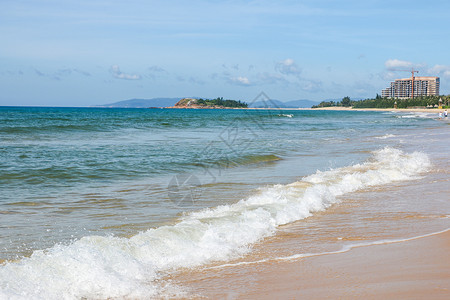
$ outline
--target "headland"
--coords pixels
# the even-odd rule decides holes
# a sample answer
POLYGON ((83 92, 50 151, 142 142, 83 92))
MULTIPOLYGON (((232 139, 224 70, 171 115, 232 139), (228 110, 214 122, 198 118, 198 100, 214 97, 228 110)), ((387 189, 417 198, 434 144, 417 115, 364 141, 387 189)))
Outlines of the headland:
POLYGON ((223 98, 209 99, 205 99, 199 98, 201 99, 189 98, 184 98, 179 101, 173 106, 166 108, 172 108, 195 109, 226 109, 243 108, 247 108, 248 104, 244 102, 233 100, 224 100, 223 98))

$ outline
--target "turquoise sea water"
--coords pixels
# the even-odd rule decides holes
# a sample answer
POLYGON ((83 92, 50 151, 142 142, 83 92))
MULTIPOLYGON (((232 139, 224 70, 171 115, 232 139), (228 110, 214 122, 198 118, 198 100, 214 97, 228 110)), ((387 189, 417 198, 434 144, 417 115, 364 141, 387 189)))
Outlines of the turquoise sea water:
MULTIPOLYGON (((245 255, 253 243, 276 233, 278 226, 306 218, 315 211, 325 210, 340 195, 357 190, 398 180, 409 180, 429 168, 426 147, 407 143, 403 137, 428 128, 446 127, 426 114, 402 114, 391 112, 362 112, 294 110, 213 110, 62 108, 28 108, 0 107, 0 259, 16 261, 0 269, 0 288, 7 295, 23 296, 5 278, 13 273, 17 280, 34 280, 22 268, 36 268, 32 274, 55 281, 56 271, 45 274, 44 268, 35 265, 55 263, 59 260, 95 259, 101 270, 93 287, 65 287, 63 282, 56 283, 56 288, 43 287, 37 298, 101 298, 114 297, 151 295, 162 291, 151 283, 169 269, 226 260, 232 257, 245 255), (309 201, 307 188, 313 186, 331 186, 336 180, 349 175, 342 170, 353 165, 352 174, 362 174, 323 193, 318 189, 309 201), (234 228, 247 227, 246 235, 225 236, 234 228), (121 264, 120 270, 106 270, 100 262, 104 259, 109 264, 121 264), (107 289, 116 279, 123 283, 115 289, 107 289), (186 258, 175 253, 178 248, 186 248, 186 258), (188 253, 190 248, 201 249, 199 256, 188 253), (127 269, 131 262, 122 256, 131 256, 136 265, 127 269), (371 169, 380 172, 379 179, 374 179, 371 169), (216 244, 227 250, 217 255, 216 244), (307 183, 301 187, 289 185, 299 181, 307 183), (385 165, 391 160, 403 165, 385 165), (114 253, 112 257, 102 255, 103 251, 114 253), (412 155, 415 150, 426 157, 412 155), (101 246, 103 250, 93 249, 91 245, 101 246), (124 251, 115 253, 116 246, 124 251), (191 258, 184 266, 182 261, 191 258), (262 224, 271 224, 266 229, 262 224)), ((82 274, 94 271, 76 265, 70 274, 57 275, 69 282, 65 276, 81 280, 77 270, 82 269, 82 274)), ((67 263, 68 271, 73 263, 67 263)))

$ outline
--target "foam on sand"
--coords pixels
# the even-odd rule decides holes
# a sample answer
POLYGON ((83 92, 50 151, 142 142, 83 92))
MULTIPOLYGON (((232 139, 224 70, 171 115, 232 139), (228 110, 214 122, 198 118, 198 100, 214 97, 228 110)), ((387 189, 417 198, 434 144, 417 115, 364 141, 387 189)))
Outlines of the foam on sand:
POLYGON ((163 295, 172 295, 180 292, 174 287, 162 286, 160 278, 179 268, 200 266, 217 261, 225 261, 241 256, 249 251, 252 244, 266 237, 274 234, 278 226, 306 218, 340 201, 338 196, 355 191, 400 180, 412 180, 430 168, 428 156, 419 152, 408 154, 396 149, 388 147, 374 152, 371 158, 364 163, 327 171, 319 171, 296 182, 286 185, 278 185, 262 188, 255 194, 232 205, 224 205, 192 213, 182 217, 176 225, 163 226, 140 233, 130 238, 87 236, 69 245, 58 245, 46 250, 35 251, 31 257, 8 263, 0 267, 0 298, 21 299, 66 299, 93 298, 97 299, 112 298, 149 298, 163 295))

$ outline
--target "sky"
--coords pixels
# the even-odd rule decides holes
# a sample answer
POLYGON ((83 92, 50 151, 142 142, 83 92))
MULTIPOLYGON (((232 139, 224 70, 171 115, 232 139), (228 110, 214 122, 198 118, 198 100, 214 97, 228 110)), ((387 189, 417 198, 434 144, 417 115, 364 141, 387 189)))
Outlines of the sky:
POLYGON ((85 106, 110 103, 133 98, 180 97, 226 98, 250 102, 262 92, 271 98, 283 101, 306 99, 318 101, 349 96, 353 99, 373 98, 394 79, 410 77, 412 67, 420 72, 415 76, 439 76, 441 81, 440 94, 450 94, 450 1, 356 0, 241 1, 213 0, 167 1, 139 0, 122 1, 98 0, 0 0, 0 105, 85 106))

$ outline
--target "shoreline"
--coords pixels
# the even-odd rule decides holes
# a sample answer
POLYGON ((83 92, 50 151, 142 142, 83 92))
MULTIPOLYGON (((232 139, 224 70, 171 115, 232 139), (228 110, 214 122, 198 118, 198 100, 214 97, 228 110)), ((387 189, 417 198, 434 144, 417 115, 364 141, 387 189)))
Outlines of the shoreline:
POLYGON ((181 276, 184 285, 189 287, 194 294, 194 298, 224 298, 231 297, 235 299, 272 299, 276 298, 293 299, 333 298, 352 299, 362 298, 385 299, 423 299, 431 297, 435 299, 448 299, 450 295, 450 262, 447 255, 450 250, 450 229, 408 239, 368 245, 355 246, 347 250, 302 257, 297 259, 261 262, 253 265, 241 265, 202 271, 198 273, 187 272, 181 276))
POLYGON ((243 108, 221 107, 114 107, 92 106, 82 106, 78 107, 70 106, 65 107, 63 106, 0 106, 0 108, 85 108, 92 109, 90 108, 107 109, 173 109, 180 110, 184 109, 193 110, 273 110, 286 111, 290 110, 307 111, 312 111, 316 110, 325 111, 369 111, 392 112, 416 112, 439 113, 439 111, 443 112, 445 108, 441 109, 435 108, 428 109, 422 108, 409 108, 405 109, 383 108, 362 108, 340 107, 331 107, 309 108, 280 108, 276 107, 272 108, 255 108, 251 107, 243 108))
POLYGON ((445 110, 444 108, 440 109, 436 108, 429 108, 431 109, 423 108, 396 108, 398 109, 390 108, 361 108, 341 107, 324 107, 320 108, 311 108, 311 110, 321 110, 342 111, 380 111, 384 112, 388 111, 397 112, 420 112, 437 113, 441 112, 445 110))
POLYGON ((250 107, 246 108, 217 107, 216 107, 162 107, 162 109, 180 109, 201 110, 208 109, 217 110, 252 110, 278 110, 283 111, 287 110, 312 111, 367 111, 392 112, 400 112, 398 113, 407 112, 418 112, 437 113, 442 112, 447 109, 430 108, 432 109, 420 108, 402 108, 398 109, 390 108, 363 108, 341 107, 332 107, 310 108, 276 108, 278 107, 270 108, 254 108, 250 107))

